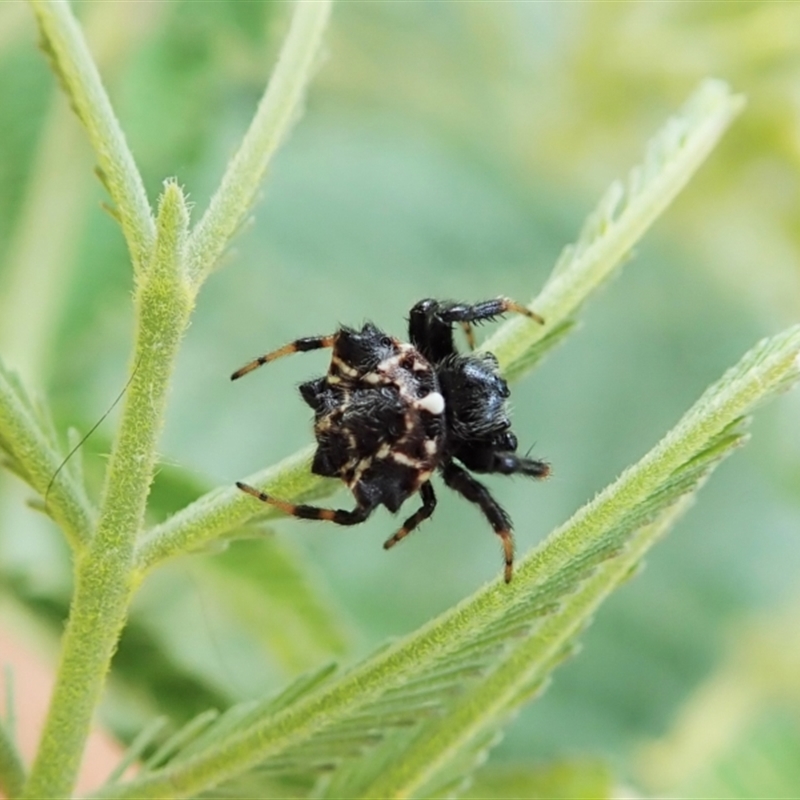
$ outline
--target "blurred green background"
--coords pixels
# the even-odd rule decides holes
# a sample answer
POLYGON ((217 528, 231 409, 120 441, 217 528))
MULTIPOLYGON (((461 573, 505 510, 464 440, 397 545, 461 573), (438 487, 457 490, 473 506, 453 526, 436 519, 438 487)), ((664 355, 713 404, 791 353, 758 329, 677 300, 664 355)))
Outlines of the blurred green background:
MULTIPOLYGON (((430 2, 339 3, 304 116, 277 157, 252 221, 203 291, 180 359, 152 503, 156 521, 212 486, 231 483, 311 442, 309 415, 294 387, 326 366, 320 354, 286 360, 232 385, 228 374, 250 358, 292 339, 369 319, 401 336, 409 306, 426 296, 472 300, 504 294, 528 302, 607 185, 640 160, 647 140, 705 76, 719 76, 748 97, 748 107, 709 161, 643 243, 621 275, 586 308, 582 328, 533 375, 513 388, 514 425, 522 447, 552 462, 555 475, 543 485, 504 479, 487 481, 515 520, 519 552, 525 552, 656 442, 698 395, 755 340, 796 321, 800 310, 800 5, 780 2, 690 3, 430 2)), ((752 444, 716 474, 689 515, 651 556, 646 572, 609 601, 583 640, 583 652, 558 671, 548 693, 519 716, 494 757, 514 763, 599 755, 621 779, 649 788, 748 786, 734 774, 752 752, 800 754, 800 672, 796 643, 800 622, 800 445, 797 396, 789 396, 758 415, 752 444), (709 755, 694 766, 680 755, 692 728, 727 732, 698 739, 709 755)), ((145 583, 122 643, 105 709, 107 721, 124 737, 160 710, 180 721, 193 711, 277 688, 292 673, 338 655, 348 661, 428 620, 498 574, 501 560, 493 536, 475 509, 443 490, 434 520, 388 555, 380 545, 397 522, 383 512, 352 531, 293 521, 277 523, 274 542, 234 544, 223 556, 199 556, 166 566, 145 583), (265 584, 281 579, 272 547, 307 575, 307 592, 330 636, 287 649, 273 630, 292 624, 265 584)), ((124 384, 131 341, 131 272, 120 230, 106 212, 88 147, 36 45, 35 29, 24 4, 4 3, 0 16, 0 355, 52 404, 57 426, 85 431, 105 412, 124 384)), ((280 2, 77 3, 77 7, 152 199, 164 178, 175 175, 202 211, 254 110, 286 27, 288 7, 280 2)), ((0 477, 0 583, 3 607, 29 622, 54 649, 69 597, 69 556, 54 526, 23 504, 31 493, 6 474, 0 477)), ((98 490, 115 414, 84 447, 87 474, 98 490)), ((779 786, 793 785, 779 765, 773 769, 779 786)))

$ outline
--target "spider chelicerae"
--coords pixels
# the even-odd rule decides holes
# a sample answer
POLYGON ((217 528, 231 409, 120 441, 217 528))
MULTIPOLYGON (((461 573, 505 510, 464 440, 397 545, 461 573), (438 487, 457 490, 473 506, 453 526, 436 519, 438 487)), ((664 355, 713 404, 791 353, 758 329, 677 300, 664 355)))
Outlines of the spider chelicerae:
POLYGON ((314 433, 318 444, 311 468, 316 475, 341 478, 355 496, 356 506, 351 510, 337 510, 283 501, 238 481, 239 489, 287 514, 304 519, 327 520, 340 525, 354 525, 365 521, 380 504, 395 513, 410 496, 420 492, 422 504, 384 544, 386 550, 398 543, 433 513, 437 501, 430 479, 437 469, 447 485, 478 506, 502 541, 505 560, 504 581, 512 579, 514 549, 510 517, 471 472, 544 477, 550 472, 548 463, 517 455, 518 440, 512 431, 507 409, 508 385, 500 375, 497 358, 490 352, 458 353, 453 340, 453 325, 460 322, 473 346, 471 323, 487 321, 513 310, 543 324, 543 320, 531 310, 504 297, 472 304, 424 299, 410 309, 408 344, 388 335, 368 321, 359 331, 342 325, 332 335, 300 338, 245 365, 230 377, 233 381, 266 363, 292 353, 332 348, 332 359, 326 375, 299 385, 300 395, 314 411, 314 433))

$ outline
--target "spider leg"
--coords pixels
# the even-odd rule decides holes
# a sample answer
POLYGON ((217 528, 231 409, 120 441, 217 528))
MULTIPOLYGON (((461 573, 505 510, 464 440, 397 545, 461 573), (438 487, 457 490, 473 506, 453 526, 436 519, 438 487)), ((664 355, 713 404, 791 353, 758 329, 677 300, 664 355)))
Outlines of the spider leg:
POLYGON ((428 359, 437 362, 456 352, 452 334, 452 323, 468 323, 490 320, 509 311, 520 313, 542 324, 544 320, 528 308, 509 299, 502 297, 473 304, 442 302, 432 299, 424 299, 413 306, 409 316, 409 340, 428 359))
POLYGON ((334 346, 336 334, 326 336, 307 337, 295 340, 250 362, 231 375, 231 380, 235 380, 263 365, 278 358, 298 352, 302 352, 334 346))
POLYGON ((550 473, 550 466, 547 462, 528 458, 520 456, 515 453, 490 450, 483 450, 473 454, 465 454, 465 465, 471 470, 482 473, 494 473, 506 475, 520 474, 536 478, 546 478, 550 473))
POLYGON ((236 482, 236 486, 244 492, 263 502, 274 506, 284 513, 293 516, 303 519, 332 521, 337 524, 346 526, 358 524, 365 521, 374 510, 374 506, 357 505, 354 510, 329 509, 306 505, 295 504, 272 497, 242 482, 236 482))
POLYGON ((505 297, 495 299, 479 302, 474 304, 452 303, 441 303, 436 313, 439 319, 446 323, 457 322, 474 322, 488 320, 511 311, 522 314, 544 325, 544 320, 534 312, 525 306, 505 297))
POLYGON ((474 351, 476 346, 476 342, 473 328, 470 322, 462 321, 460 324, 465 334, 470 351, 474 351))
POLYGON ((495 532, 500 538, 503 546, 505 562, 504 577, 505 582, 509 583, 512 579, 513 567, 514 547, 511 529, 511 521, 507 514, 492 496, 487 488, 466 471, 451 461, 442 466, 442 473, 445 483, 460 494, 466 499, 478 505, 486 517, 495 532))
POLYGON ((441 320, 438 314, 441 304, 433 299, 425 299, 415 304, 410 311, 408 323, 409 340, 425 357, 434 362, 438 361, 456 352, 452 331, 451 324, 441 320))
POLYGON ((388 550, 404 538, 417 527, 426 519, 430 517, 436 506, 436 498, 430 482, 428 481, 422 485, 420 491, 422 496, 423 504, 419 509, 406 520, 400 529, 385 541, 383 547, 388 550))

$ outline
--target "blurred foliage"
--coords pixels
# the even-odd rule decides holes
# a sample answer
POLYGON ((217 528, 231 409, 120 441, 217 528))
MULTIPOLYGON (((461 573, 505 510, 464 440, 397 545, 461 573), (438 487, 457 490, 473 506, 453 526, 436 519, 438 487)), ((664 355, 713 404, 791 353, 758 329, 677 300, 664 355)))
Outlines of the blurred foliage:
POLYGON ((739 625, 718 668, 690 696, 678 714, 671 730, 659 740, 645 743, 640 747, 636 762, 638 775, 648 789, 657 795, 667 794, 690 797, 794 797, 800 792, 800 773, 797 756, 800 751, 800 648, 796 637, 797 605, 795 600, 783 612, 767 618, 746 621, 739 625))
MULTIPOLYGON (((515 425, 523 443, 555 464, 555 477, 545 486, 491 482, 514 519, 523 551, 653 443, 706 384, 755 339, 797 319, 800 308, 799 158, 800 6, 793 3, 402 3, 339 3, 307 114, 277 161, 251 225, 203 294, 182 355, 162 450, 165 464, 154 490, 157 514, 167 514, 210 484, 228 483, 307 444, 311 429, 293 385, 322 368, 313 356, 274 366, 249 387, 229 385, 230 368, 282 341, 368 318, 400 334, 407 309, 422 296, 531 296, 604 187, 627 168, 656 127, 707 74, 723 78, 748 97, 748 108, 703 171, 640 249, 630 270, 590 307, 583 328, 532 381, 514 387, 515 425)), ((638 755, 642 740, 665 736, 680 709, 722 670, 729 636, 749 641, 740 621, 758 609, 764 622, 780 612, 786 631, 797 630, 800 615, 789 597, 800 568, 797 397, 772 408, 757 421, 754 445, 724 468, 676 533, 652 556, 647 574, 611 600, 584 639, 584 654, 561 670, 544 698, 521 715, 494 757, 515 764, 586 754, 603 756, 623 778, 657 787, 638 755)), ((34 42, 34 27, 4 3, 0 15, 0 325, 40 327, 48 333, 43 361, 13 353, 53 403, 58 427, 88 430, 123 386, 130 331, 130 271, 119 229, 98 205, 104 196, 85 156, 77 181, 39 168, 46 136, 75 137, 76 121, 54 111, 62 101, 34 42), (45 210, 51 237, 61 231, 59 214, 70 215, 53 275, 38 274, 33 304, 11 309, 9 288, 19 280, 21 221, 53 190, 75 199, 45 210)), ((164 176, 175 175, 197 201, 204 203, 252 112, 286 21, 281 4, 177 1, 133 5, 129 15, 81 7, 113 99, 152 198, 164 176)), ((284 657, 258 633, 261 567, 267 576, 269 541, 234 544, 222 561, 210 556, 157 574, 146 584, 120 648, 106 710, 116 729, 128 737, 156 707, 180 724, 196 709, 279 686, 285 674, 341 650, 347 638, 336 636, 298 661, 284 657), (252 617, 243 626, 235 609, 246 604, 252 617)), ((296 547, 322 597, 336 596, 356 655, 389 636, 410 630, 494 575, 497 554, 471 509, 445 498, 433 522, 391 555, 379 548, 391 522, 384 514, 352 532, 286 521, 278 526, 276 542, 296 547), (462 529, 464 542, 443 535, 462 529)), ((782 706, 787 688, 766 672, 776 690, 719 752, 719 773, 675 778, 676 791, 748 797, 768 786, 797 794, 798 720, 782 706), (751 758, 773 773, 752 787, 755 767, 739 774, 751 758)), ((0 516, 0 588, 58 630, 71 583, 68 556, 48 523, 20 507, 18 484, 3 474, 0 516)), ((105 448, 102 436, 85 447, 86 472, 97 477, 105 448)), ((737 694, 726 682, 718 702, 727 709, 737 694)), ((726 719, 717 711, 703 718, 711 729, 726 719)))
POLYGON ((462 796, 468 800, 490 797, 502 800, 517 798, 527 798, 531 800, 568 800, 572 798, 582 798, 586 800, 601 800, 613 796, 612 778, 606 766, 598 761, 569 761, 555 762, 544 767, 519 766, 512 764, 495 767, 490 766, 484 769, 474 783, 462 796))

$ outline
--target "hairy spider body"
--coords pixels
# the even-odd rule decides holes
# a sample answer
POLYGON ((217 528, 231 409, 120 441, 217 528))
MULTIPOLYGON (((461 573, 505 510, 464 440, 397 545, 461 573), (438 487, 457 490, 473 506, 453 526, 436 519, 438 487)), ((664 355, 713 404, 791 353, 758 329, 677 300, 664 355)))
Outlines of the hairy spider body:
POLYGON ((412 308, 409 320, 409 343, 403 343, 367 322, 360 331, 342 326, 332 335, 299 339, 248 364, 232 375, 233 380, 283 355, 323 348, 333 349, 328 374, 300 385, 300 395, 314 412, 314 430, 317 446, 311 469, 315 474, 341 479, 353 493, 357 505, 352 511, 327 509, 285 502, 239 482, 237 487, 259 499, 299 518, 328 520, 345 526, 361 523, 381 504, 394 514, 407 499, 419 491, 423 504, 384 545, 388 550, 433 513, 437 501, 429 479, 438 469, 447 485, 479 506, 504 545, 506 583, 512 579, 513 543, 510 518, 485 487, 468 472, 512 474, 518 473, 539 478, 549 474, 547 463, 519 456, 507 409, 508 386, 499 373, 498 361, 491 352, 458 354, 453 341, 452 324, 460 322, 471 336, 470 324, 515 311, 542 322, 532 311, 503 297, 471 305, 425 299, 412 308))
POLYGON ((300 394, 315 413, 314 431, 318 445, 311 470, 318 475, 341 478, 353 492, 359 505, 373 508, 383 504, 393 513, 429 479, 437 465, 444 438, 443 402, 435 371, 413 346, 399 342, 368 323, 359 331, 341 327, 337 332, 329 371, 326 376, 300 385, 300 394))

